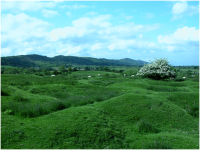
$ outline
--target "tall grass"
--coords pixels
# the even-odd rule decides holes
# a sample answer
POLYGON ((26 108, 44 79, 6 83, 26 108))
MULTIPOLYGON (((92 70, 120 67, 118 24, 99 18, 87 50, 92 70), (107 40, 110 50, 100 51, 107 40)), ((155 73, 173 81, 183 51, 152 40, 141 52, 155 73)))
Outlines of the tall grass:
POLYGON ((60 149, 64 148, 73 149, 119 149, 123 147, 124 148, 129 148, 127 144, 124 141, 126 133, 125 130, 109 117, 104 114, 103 114, 98 113, 91 116, 85 117, 80 124, 75 124, 69 129, 65 127, 61 128, 61 127, 54 130, 54 133, 49 139, 50 142, 48 147, 46 148, 60 149))
POLYGON ((178 82, 168 81, 158 81, 156 82, 151 80, 147 82, 150 84, 163 86, 167 86, 180 87, 186 86, 186 83, 182 82, 178 82))
POLYGON ((151 85, 147 87, 147 90, 157 91, 162 92, 175 92, 180 91, 182 90, 175 87, 169 87, 157 85, 158 86, 154 85, 151 85))
POLYGON ((173 102, 178 105, 188 113, 192 116, 196 118, 199 118, 199 93, 178 93, 174 94, 171 94, 171 95, 167 97, 167 99, 173 102))
POLYGON ((94 103, 95 102, 100 102, 116 96, 120 94, 117 90, 111 89, 107 89, 105 92, 104 88, 99 88, 95 87, 92 89, 87 89, 87 85, 86 87, 82 86, 82 88, 83 88, 81 92, 79 90, 79 94, 72 94, 68 91, 69 92, 66 91, 65 86, 61 86, 49 88, 48 86, 40 86, 42 87, 35 88, 35 87, 30 90, 31 93, 36 94, 40 94, 50 96, 56 98, 56 100, 47 102, 46 103, 42 102, 38 104, 34 104, 34 95, 32 99, 30 99, 25 97, 21 94, 19 93, 12 95, 12 99, 13 100, 8 103, 3 102, 2 105, 2 111, 6 113, 23 117, 23 118, 30 117, 32 118, 51 113, 51 112, 60 110, 71 107, 81 106, 94 103))
POLYGON ((65 108, 66 108, 66 104, 65 106, 61 101, 54 101, 50 103, 36 104, 17 102, 10 102, 2 104, 1 110, 6 113, 13 115, 19 116, 23 118, 32 118, 47 114, 48 114, 54 111, 61 110, 65 108))
POLYGON ((93 77, 88 79, 87 71, 79 74, 72 74, 67 76, 61 75, 53 77, 48 76, 22 75, 9 75, 3 76, 1 93, 2 93, 1 107, 2 115, 2 148, 33 149, 101 149, 127 149, 131 148, 154 149, 188 148, 198 148, 198 124, 199 102, 199 92, 194 88, 198 88, 197 84, 192 81, 192 78, 182 82, 169 81, 156 81, 148 79, 137 79, 129 77, 112 77, 112 74, 97 76, 98 72, 89 72, 93 77), (157 91, 146 93, 146 89, 157 91), (161 136, 165 136, 165 139, 160 139, 161 136), (142 146, 142 140, 146 142, 142 146), (21 83, 23 79, 25 82, 21 83))
POLYGON ((137 126, 138 128, 138 132, 141 133, 159 133, 160 131, 160 130, 156 128, 150 123, 146 120, 143 120, 143 119, 139 121, 137 126))
POLYGON ((167 141, 162 140, 158 139, 154 140, 156 141, 150 143, 150 142, 145 144, 144 147, 144 149, 172 149, 172 148, 171 144, 167 141))
POLYGON ((88 82, 94 85, 108 86, 108 85, 116 83, 115 81, 111 80, 105 80, 107 81, 101 80, 92 80, 88 82))
POLYGON ((28 102, 29 100, 29 99, 24 97, 24 96, 21 95, 23 94, 16 94, 13 96, 13 100, 19 102, 28 102))

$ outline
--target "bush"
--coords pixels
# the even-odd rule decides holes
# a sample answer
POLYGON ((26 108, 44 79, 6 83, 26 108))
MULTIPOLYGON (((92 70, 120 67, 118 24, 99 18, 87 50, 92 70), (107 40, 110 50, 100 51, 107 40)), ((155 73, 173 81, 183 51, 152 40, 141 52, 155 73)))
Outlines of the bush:
POLYGON ((177 82, 185 81, 185 79, 178 77, 179 78, 175 78, 174 81, 179 81, 177 82))
POLYGON ((10 95, 6 90, 2 89, 1 90, 1 96, 10 96, 10 95))
POLYGON ((103 76, 105 77, 109 77, 109 74, 108 73, 103 76))
POLYGON ((176 70, 169 66, 171 65, 167 64, 169 63, 166 59, 162 59, 163 58, 159 59, 156 59, 155 62, 151 61, 151 64, 144 65, 138 72, 137 75, 143 77, 145 77, 157 80, 163 79, 167 79, 171 77, 175 78, 177 74, 176 75, 176 70))
POLYGON ((159 133, 160 131, 160 130, 152 126, 148 121, 144 120, 140 120, 138 124, 138 132, 141 133, 159 133))
POLYGON ((182 91, 178 89, 179 88, 173 87, 168 87, 162 86, 158 85, 160 86, 150 85, 148 88, 147 86, 147 90, 157 91, 164 92, 173 92, 182 91))

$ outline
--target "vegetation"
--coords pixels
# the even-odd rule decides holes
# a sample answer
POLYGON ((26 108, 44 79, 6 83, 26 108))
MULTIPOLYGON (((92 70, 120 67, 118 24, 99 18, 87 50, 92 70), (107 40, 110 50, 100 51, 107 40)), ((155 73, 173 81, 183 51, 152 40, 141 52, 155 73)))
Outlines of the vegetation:
POLYGON ((168 61, 166 59, 162 59, 162 58, 160 59, 155 59, 155 62, 152 61, 150 64, 148 64, 141 68, 137 74, 138 75, 143 77, 147 77, 149 78, 158 80, 163 79, 167 79, 171 77, 175 78, 176 76, 176 71, 175 69, 171 69, 171 68, 168 61))
MULTIPOLYGON (((73 66, 66 66, 61 64, 56 68, 36 68, 32 67, 24 68, 8 67, 4 66, 3 73, 1 76, 1 149, 108 149, 199 149, 199 79, 198 70, 192 67, 183 68, 179 66, 176 67, 177 72, 177 76, 174 81, 169 79, 161 80, 153 80, 150 78, 144 78, 136 75, 140 67, 114 66, 81 66, 76 68, 73 66), (89 67, 83 71, 76 71, 85 67, 89 67), (187 79, 181 80, 184 75, 187 79), (57 75, 51 78, 51 74, 57 75), (126 72, 127 76, 123 77, 126 72), (134 73, 135 77, 131 77, 134 73)), ((38 57, 33 58, 38 61, 38 57)), ((46 57, 47 62, 50 58, 46 57)))
POLYGON ((127 66, 125 65, 132 66, 140 66, 148 62, 146 62, 139 60, 134 60, 126 58, 126 59, 117 60, 101 59, 86 57, 65 56, 60 55, 52 58, 46 57, 48 56, 44 56, 33 54, 35 55, 23 55, 17 56, 1 57, 1 63, 2 65, 6 65, 18 67, 58 67, 62 65, 63 65, 68 68, 72 66, 72 64, 75 65, 90 65, 109 66, 127 66))

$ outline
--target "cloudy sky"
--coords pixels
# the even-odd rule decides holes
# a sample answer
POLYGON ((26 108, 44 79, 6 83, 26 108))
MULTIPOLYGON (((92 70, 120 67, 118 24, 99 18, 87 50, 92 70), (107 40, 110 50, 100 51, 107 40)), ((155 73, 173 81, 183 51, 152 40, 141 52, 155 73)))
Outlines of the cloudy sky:
POLYGON ((113 59, 131 58, 136 60, 140 59, 145 61, 154 60, 154 58, 167 58, 171 65, 199 65, 199 1, 26 1, 1 1, 1 56, 10 56, 32 54, 37 54, 52 57, 59 55, 102 58, 113 59))

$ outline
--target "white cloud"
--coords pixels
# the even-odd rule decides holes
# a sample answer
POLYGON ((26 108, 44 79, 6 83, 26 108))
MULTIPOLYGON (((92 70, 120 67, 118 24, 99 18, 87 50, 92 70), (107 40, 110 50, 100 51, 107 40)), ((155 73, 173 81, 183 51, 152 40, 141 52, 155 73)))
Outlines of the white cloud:
POLYGON ((158 47, 155 43, 151 42, 147 42, 139 40, 133 39, 129 40, 117 40, 114 42, 112 42, 109 46, 108 44, 108 49, 111 51, 118 50, 129 49, 127 50, 136 49, 142 48, 151 50, 152 49, 159 49, 159 45, 158 47))
POLYGON ((12 56, 13 54, 11 49, 9 48, 1 48, 1 56, 12 56))
POLYGON ((63 5, 59 7, 64 8, 76 9, 87 8, 90 6, 83 5, 75 4, 73 5, 63 5))
POLYGON ((1 4, 1 9, 2 11, 6 10, 10 10, 15 12, 24 11, 35 11, 46 8, 52 8, 54 7, 59 3, 55 1, 53 2, 49 2, 33 1, 2 1, 1 4))
POLYGON ((154 42, 150 42, 147 46, 150 48, 158 48, 158 47, 154 42))
POLYGON ((110 44, 109 46, 108 44, 108 49, 112 51, 116 48, 116 44, 110 44))
POLYGON ((73 10, 74 9, 86 8, 89 7, 85 5, 81 5, 75 4, 76 5, 72 5, 73 10))
MULTIPOLYGON (((23 13, 17 14, 19 15, 5 14, 2 15, 2 48, 9 48, 12 53, 16 55, 20 54, 24 54, 41 52, 46 55, 50 56, 59 55, 65 55, 96 54, 107 50, 109 51, 108 55, 112 56, 111 52, 117 50, 124 50, 131 54, 131 51, 137 51, 141 48, 148 51, 153 51, 158 49, 158 47, 155 43, 142 41, 144 33, 150 31, 155 30, 159 28, 159 24, 149 25, 139 25, 132 23, 130 23, 118 26, 113 25, 110 23, 111 15, 102 15, 87 17, 83 17, 76 20, 72 21, 72 26, 67 26, 63 28, 56 28, 50 31, 48 31, 50 24, 37 18, 31 17, 23 13)), ((6 55, 5 51, 3 54, 6 55)), ((117 56, 117 53, 114 55, 117 56)))
POLYGON ((57 15, 59 15, 57 11, 52 10, 48 10, 44 9, 43 11, 42 9, 43 16, 48 17, 53 17, 57 15))
POLYGON ((83 51, 85 49, 89 47, 90 46, 86 44, 80 45, 77 46, 77 45, 66 43, 68 44, 64 44, 60 43, 61 44, 56 43, 54 44, 58 46, 57 50, 58 49, 55 54, 56 55, 76 55, 83 51))
POLYGON ((195 6, 191 5, 188 9, 188 11, 189 15, 198 14, 199 12, 199 5, 195 6))
POLYGON ((90 16, 94 16, 98 14, 97 13, 93 11, 91 12, 89 12, 84 15, 88 16, 86 15, 90 16))
POLYGON ((49 23, 33 17, 31 17, 23 13, 21 13, 17 15, 7 14, 3 14, 2 16, 1 29, 1 47, 4 48, 8 48, 8 46, 11 51, 12 49, 13 54, 17 54, 21 51, 23 51, 23 55, 26 52, 35 51, 34 47, 38 45, 43 44, 49 34, 47 30, 49 26, 49 23), (30 49, 31 47, 34 49, 30 49))
POLYGON ((70 12, 66 12, 67 16, 70 17, 72 16, 70 12))
POLYGON ((92 51, 98 50, 101 49, 101 44, 99 43, 95 43, 92 47, 92 51))
POLYGON ((91 19, 87 17, 85 17, 75 20, 72 22, 73 26, 72 27, 58 28, 51 31, 50 36, 51 34, 50 40, 53 41, 57 41, 60 39, 67 39, 71 40, 68 38, 79 38, 90 35, 95 34, 98 30, 103 28, 103 29, 108 27, 112 25, 110 23, 105 20, 108 20, 110 17, 110 15, 101 15, 97 17, 91 19))
POLYGON ((175 46, 167 46, 167 51, 174 51, 175 50, 175 46))
POLYGON ((49 25, 49 23, 33 17, 31 17, 23 13, 21 13, 17 15, 8 14, 4 14, 2 15, 2 19, 1 28, 3 33, 17 32, 19 34, 15 34, 11 37, 15 36, 19 37, 20 32, 23 32, 20 34, 25 34, 34 35, 40 37, 44 34, 41 33, 41 31, 46 29, 49 25))
POLYGON ((176 14, 181 14, 187 11, 188 7, 188 5, 186 1, 181 1, 183 2, 178 2, 173 5, 172 12, 173 14, 178 15, 176 14))
POLYGON ((113 26, 109 27, 103 30, 98 31, 99 35, 106 37, 106 39, 112 40, 112 41, 116 39, 130 39, 135 38, 140 34, 140 38, 142 38, 142 34, 141 33, 142 33, 158 29, 160 26, 159 24, 149 25, 135 25, 134 23, 130 23, 128 24, 113 26))
POLYGON ((84 17, 76 20, 72 22, 74 26, 75 27, 80 28, 82 27, 86 28, 84 27, 88 28, 95 27, 106 28, 112 25, 110 24, 112 23, 110 23, 105 20, 109 20, 111 17, 111 15, 100 15, 100 16, 92 18, 91 19, 87 17, 84 17))
POLYGON ((199 13, 199 5, 195 6, 191 5, 189 6, 186 1, 180 1, 182 2, 178 2, 174 4, 171 13, 172 11, 173 16, 171 20, 171 21, 181 18, 183 15, 188 14, 186 15, 191 15, 199 13))
POLYGON ((158 38, 158 42, 163 45, 162 47, 164 48, 161 48, 170 52, 175 51, 189 51, 187 50, 194 51, 192 50, 197 51, 199 48, 199 30, 196 30, 195 27, 192 27, 190 28, 186 26, 182 28, 178 28, 173 34, 165 35, 159 35, 158 38))
POLYGON ((153 18, 154 14, 152 13, 146 13, 145 15, 145 19, 146 18, 148 19, 153 18))
POLYGON ((133 18, 133 16, 128 16, 123 13, 121 13, 121 16, 127 20, 129 20, 133 18))
POLYGON ((167 35, 159 35, 158 37, 158 41, 159 43, 174 44, 180 44, 184 42, 198 42, 199 40, 199 30, 195 30, 195 27, 188 28, 187 26, 186 26, 182 28, 178 28, 173 34, 167 35))
POLYGON ((141 34, 139 34, 139 38, 142 38, 144 36, 141 34))
MULTIPOLYGON (((160 26, 159 24, 149 25, 135 25, 134 23, 130 23, 123 25, 117 26, 113 26, 109 21, 111 17, 110 15, 98 15, 100 16, 92 17, 83 17, 76 20, 72 21, 72 26, 69 26, 62 28, 53 29, 50 33, 50 42, 60 43, 64 44, 65 43, 71 43, 72 45, 70 46, 74 47, 78 44, 79 46, 84 47, 83 49, 79 51, 79 52, 85 49, 93 51, 104 50, 111 50, 109 51, 121 50, 125 49, 129 52, 133 50, 138 50, 139 48, 143 48, 147 50, 159 49, 158 48, 158 47, 155 43, 151 42, 146 42, 142 41, 143 34, 140 33, 142 33, 158 29, 160 26)), ((59 52, 64 54, 65 46, 64 48, 60 47, 61 51, 59 51, 59 52)))

